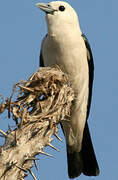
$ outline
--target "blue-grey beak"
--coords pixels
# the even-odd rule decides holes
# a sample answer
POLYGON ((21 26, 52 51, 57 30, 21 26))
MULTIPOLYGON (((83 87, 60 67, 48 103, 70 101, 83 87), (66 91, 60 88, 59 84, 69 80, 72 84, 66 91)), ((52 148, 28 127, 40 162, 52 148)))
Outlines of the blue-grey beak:
POLYGON ((55 13, 53 12, 58 10, 53 9, 49 3, 37 3, 36 6, 42 10, 47 13, 51 14, 55 13))

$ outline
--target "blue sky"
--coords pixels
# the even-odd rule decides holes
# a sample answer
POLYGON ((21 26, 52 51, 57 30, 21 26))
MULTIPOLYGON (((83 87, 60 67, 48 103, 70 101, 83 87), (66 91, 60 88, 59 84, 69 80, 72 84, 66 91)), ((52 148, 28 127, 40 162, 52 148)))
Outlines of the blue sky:
MULTIPOLYGON (((81 28, 88 38, 93 52, 95 68, 95 73, 92 104, 91 112, 88 120, 92 138, 101 173, 98 177, 87 177, 82 175, 75 179, 86 180, 90 179, 95 180, 116 180, 118 177, 118 142, 117 138, 118 118, 118 103, 117 99, 118 87, 118 45, 117 41, 118 25, 118 9, 117 11, 118 4, 117 0, 108 1, 104 0, 93 0, 89 1, 83 0, 67 0, 76 10, 79 16, 81 28)), ((46 32, 45 14, 35 7, 35 3, 40 2, 37 0, 22 0, 18 1, 14 0, 0 0, 0 93, 7 97, 10 95, 12 89, 12 85, 20 80, 25 79, 38 69, 39 62, 40 47, 41 41, 46 32)), ((60 149, 60 152, 56 152, 48 148, 49 152, 53 154, 55 158, 40 156, 40 160, 38 164, 39 169, 37 173, 34 168, 33 170, 38 179, 49 180, 69 180, 67 173, 66 153, 65 142, 62 132, 60 132, 60 135, 63 140, 63 144, 55 140, 54 144, 60 149)), ((0 129, 7 131, 9 125, 13 124, 11 120, 7 120, 7 114, 0 115, 0 129)), ((0 138, 0 145, 4 141, 0 138)), ((26 180, 31 180, 30 175, 26 180)), ((49 1, 42 1, 45 2, 49 1)))

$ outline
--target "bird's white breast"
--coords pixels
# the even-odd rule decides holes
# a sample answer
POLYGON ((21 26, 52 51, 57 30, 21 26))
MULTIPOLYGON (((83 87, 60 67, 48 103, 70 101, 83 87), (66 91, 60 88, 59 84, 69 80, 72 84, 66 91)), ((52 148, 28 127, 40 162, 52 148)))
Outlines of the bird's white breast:
POLYGON ((77 37, 76 35, 76 38, 71 39, 71 37, 66 39, 66 37, 63 38, 65 39, 59 39, 55 37, 47 37, 44 42, 43 45, 42 50, 44 62, 45 66, 48 66, 59 65, 63 72, 67 73, 69 76, 71 82, 75 89, 77 89, 77 93, 79 88, 80 90, 81 84, 82 84, 88 81, 88 65, 87 61, 86 48, 82 37, 77 37))

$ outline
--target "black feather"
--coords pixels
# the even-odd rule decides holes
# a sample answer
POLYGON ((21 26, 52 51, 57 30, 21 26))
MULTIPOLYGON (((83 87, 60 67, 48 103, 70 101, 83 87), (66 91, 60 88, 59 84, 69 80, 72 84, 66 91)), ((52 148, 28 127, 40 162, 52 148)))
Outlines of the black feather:
POLYGON ((88 40, 84 34, 82 34, 83 40, 84 40, 87 51, 87 58, 88 62, 89 74, 89 94, 88 98, 87 113, 87 118, 88 118, 90 110, 92 95, 92 89, 93 85, 94 73, 94 64, 92 52, 89 44, 88 40))
POLYGON ((39 65, 40 67, 44 67, 44 60, 43 59, 42 52, 40 52, 40 54, 39 65))

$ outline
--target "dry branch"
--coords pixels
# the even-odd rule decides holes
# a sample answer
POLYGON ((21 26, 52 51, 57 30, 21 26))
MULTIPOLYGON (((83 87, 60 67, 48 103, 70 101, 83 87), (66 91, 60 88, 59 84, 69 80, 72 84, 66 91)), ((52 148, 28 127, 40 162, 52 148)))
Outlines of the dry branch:
POLYGON ((50 68, 41 68, 28 79, 28 81, 23 81, 18 83, 14 85, 12 94, 10 98, 6 99, 1 96, 2 100, 0 107, 0 113, 3 113, 6 108, 8 111, 8 117, 12 117, 12 118, 16 123, 16 128, 13 130, 8 130, 6 133, 0 130, 0 134, 5 137, 5 144, 0 147, 0 180, 23 180, 26 175, 27 177, 28 172, 32 175, 33 179, 37 179, 31 170, 31 168, 34 164, 37 169, 35 156, 41 153, 48 156, 53 156, 44 152, 44 147, 49 146, 54 149, 57 150, 51 143, 53 139, 51 135, 55 135, 59 139, 60 139, 57 134, 58 130, 58 124, 66 119, 70 114, 70 110, 72 102, 74 98, 74 94, 72 89, 68 81, 68 77, 58 68, 50 68))

